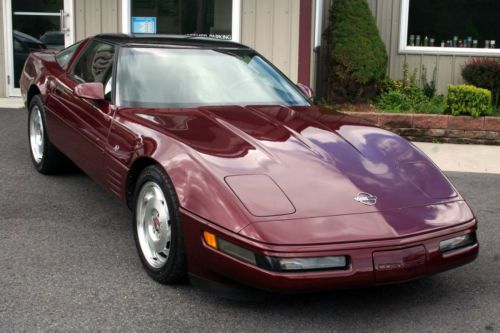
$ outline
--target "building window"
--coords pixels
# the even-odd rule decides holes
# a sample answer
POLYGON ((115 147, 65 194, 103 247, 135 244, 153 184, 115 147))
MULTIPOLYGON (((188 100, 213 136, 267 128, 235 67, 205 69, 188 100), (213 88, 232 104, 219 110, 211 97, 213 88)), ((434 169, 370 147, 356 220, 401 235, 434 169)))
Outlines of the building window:
POLYGON ((229 40, 233 39, 233 0, 130 0, 130 26, 129 28, 132 33, 148 33, 192 35, 225 39, 229 40))
POLYGON ((497 16, 500 12, 500 0, 442 0, 438 1, 432 0, 402 0, 400 48, 400 52, 412 53, 453 54, 476 55, 500 55, 500 21, 497 16))

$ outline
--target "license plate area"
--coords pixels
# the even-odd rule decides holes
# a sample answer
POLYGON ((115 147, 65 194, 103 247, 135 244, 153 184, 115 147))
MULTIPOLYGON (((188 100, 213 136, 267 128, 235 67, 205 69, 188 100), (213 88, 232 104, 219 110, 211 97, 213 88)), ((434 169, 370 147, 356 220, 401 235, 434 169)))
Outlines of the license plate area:
POLYGON ((373 257, 375 280, 378 283, 387 283, 391 282, 409 280, 426 274, 426 250, 424 246, 416 246, 414 247, 398 250, 382 251, 374 252, 373 257))

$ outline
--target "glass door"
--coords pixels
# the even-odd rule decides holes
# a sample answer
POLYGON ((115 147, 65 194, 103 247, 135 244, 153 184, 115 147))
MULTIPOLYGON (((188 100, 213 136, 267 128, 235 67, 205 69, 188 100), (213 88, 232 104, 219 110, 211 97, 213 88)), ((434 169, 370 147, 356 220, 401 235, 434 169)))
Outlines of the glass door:
POLYGON ((73 0, 9 0, 7 3, 7 18, 11 20, 7 24, 8 32, 11 37, 8 44, 10 45, 8 52, 10 69, 8 75, 9 95, 14 96, 19 95, 19 81, 24 64, 30 52, 43 49, 52 49, 59 50, 73 43, 72 12, 73 0))

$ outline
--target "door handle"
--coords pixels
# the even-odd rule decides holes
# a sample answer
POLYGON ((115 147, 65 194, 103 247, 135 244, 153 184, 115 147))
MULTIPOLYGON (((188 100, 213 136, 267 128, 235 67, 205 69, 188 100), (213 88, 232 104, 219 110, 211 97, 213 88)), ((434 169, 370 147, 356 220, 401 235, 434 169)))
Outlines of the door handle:
POLYGON ((68 35, 70 29, 65 27, 65 17, 70 15, 66 13, 65 14, 64 9, 61 9, 60 12, 60 31, 66 35, 68 35))
POLYGON ((64 33, 65 32, 64 23, 65 19, 64 21, 64 10, 62 9, 60 9, 60 31, 64 33))

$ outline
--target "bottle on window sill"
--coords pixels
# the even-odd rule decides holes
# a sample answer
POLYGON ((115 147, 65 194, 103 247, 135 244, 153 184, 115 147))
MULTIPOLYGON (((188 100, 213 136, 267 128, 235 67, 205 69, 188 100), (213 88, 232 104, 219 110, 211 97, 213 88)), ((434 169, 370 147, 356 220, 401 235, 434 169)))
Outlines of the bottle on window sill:
POLYGON ((415 46, 415 35, 410 35, 409 41, 409 45, 411 46, 415 46))
POLYGON ((435 46, 435 38, 430 38, 430 46, 433 47, 435 46))
POLYGON ((421 37, 422 36, 418 35, 416 37, 416 46, 421 46, 421 37))
POLYGON ((490 42, 491 41, 487 40, 485 42, 485 48, 490 48, 490 42))
POLYGON ((478 48, 478 40, 473 40, 473 48, 478 48))
POLYGON ((490 43, 490 48, 495 49, 496 47, 496 41, 495 40, 491 40, 490 43))
POLYGON ((443 40, 441 43, 441 47, 445 47, 446 46, 446 42, 443 40))
POLYGON ((458 38, 458 36, 454 36, 453 39, 453 47, 458 47, 459 36, 458 38))

